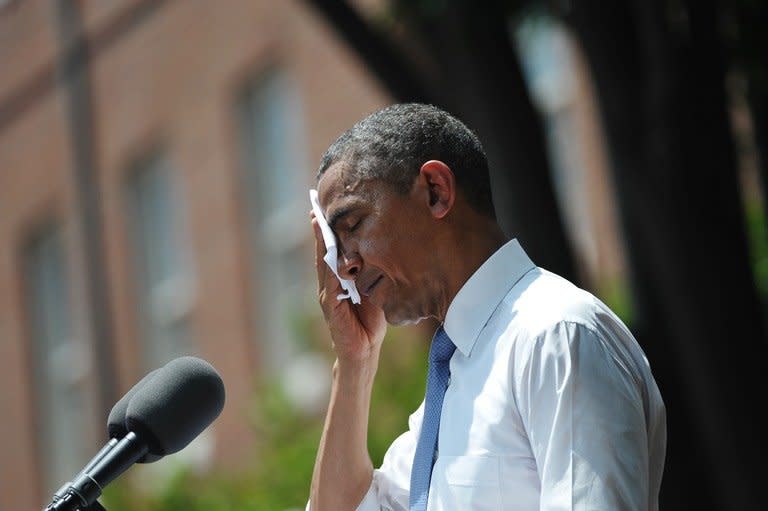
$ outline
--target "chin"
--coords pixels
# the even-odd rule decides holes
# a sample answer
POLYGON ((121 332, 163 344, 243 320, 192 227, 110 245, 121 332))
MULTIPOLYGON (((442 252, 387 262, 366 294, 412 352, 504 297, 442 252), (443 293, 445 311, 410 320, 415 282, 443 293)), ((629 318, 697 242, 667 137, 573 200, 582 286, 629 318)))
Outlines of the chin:
POLYGON ((384 309, 385 318, 388 324, 395 326, 400 326, 413 325, 418 323, 427 317, 411 312, 411 313, 401 310, 392 310, 384 309))
POLYGON ((412 319, 406 318, 399 318, 394 320, 390 320, 390 318, 386 318, 389 325, 396 326, 401 326, 414 325, 420 322, 423 318, 412 319))

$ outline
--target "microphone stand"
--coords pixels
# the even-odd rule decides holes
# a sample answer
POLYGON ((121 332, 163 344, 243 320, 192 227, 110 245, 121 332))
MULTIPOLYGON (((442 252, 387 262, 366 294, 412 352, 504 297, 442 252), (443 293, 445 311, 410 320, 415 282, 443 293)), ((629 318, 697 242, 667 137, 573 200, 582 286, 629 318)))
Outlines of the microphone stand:
POLYGON ((83 501, 73 491, 66 491, 66 493, 62 493, 54 497, 53 501, 45 507, 43 511, 107 511, 96 499, 89 505, 83 507, 83 501))
MULTIPOLYGON (((69 508, 73 511, 107 511, 98 501, 94 501, 93 503, 85 507, 77 506, 75 503, 75 507, 69 508)), ((43 511, 56 511, 62 509, 59 505, 66 505, 62 500, 49 504, 43 511)))
POLYGON ((98 501, 94 501, 92 504, 84 508, 81 508, 80 511, 106 511, 106 510, 98 501))
POLYGON ((102 451, 109 451, 108 455, 101 453, 72 481, 65 484, 55 495, 54 499, 44 511, 106 511, 97 501, 97 499, 102 493, 102 487, 107 485, 129 467, 148 453, 148 448, 139 438, 134 431, 129 433, 113 447, 105 446, 102 451))

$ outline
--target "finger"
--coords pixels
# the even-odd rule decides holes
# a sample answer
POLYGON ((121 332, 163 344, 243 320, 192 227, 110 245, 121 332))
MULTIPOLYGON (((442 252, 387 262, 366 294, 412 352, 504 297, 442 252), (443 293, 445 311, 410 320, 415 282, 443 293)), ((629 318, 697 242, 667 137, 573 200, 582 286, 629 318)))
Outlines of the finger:
POLYGON ((319 288, 323 287, 322 283, 324 279, 324 275, 327 266, 323 258, 325 254, 325 246, 319 224, 316 218, 312 218, 311 223, 315 240, 315 264, 317 271, 319 288))
POLYGON ((313 218, 312 222, 315 238, 315 262, 318 279, 318 291, 321 295, 324 290, 327 295, 334 297, 342 291, 339 281, 330 270, 324 259, 326 251, 325 243, 322 234, 318 221, 313 218))

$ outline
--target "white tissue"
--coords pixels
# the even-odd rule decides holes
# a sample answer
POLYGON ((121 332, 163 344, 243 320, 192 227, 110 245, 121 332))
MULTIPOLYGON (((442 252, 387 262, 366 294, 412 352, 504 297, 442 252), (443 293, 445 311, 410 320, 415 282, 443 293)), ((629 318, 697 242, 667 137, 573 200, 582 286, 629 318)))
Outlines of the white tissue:
POLYGON ((361 303, 360 296, 356 288, 354 281, 341 278, 338 273, 338 255, 337 242, 334 234, 327 222, 320 207, 318 197, 318 193, 314 188, 309 191, 311 205, 321 230, 327 251, 323 259, 331 269, 338 279, 346 294, 338 294, 337 300, 351 299, 354 304, 361 303))

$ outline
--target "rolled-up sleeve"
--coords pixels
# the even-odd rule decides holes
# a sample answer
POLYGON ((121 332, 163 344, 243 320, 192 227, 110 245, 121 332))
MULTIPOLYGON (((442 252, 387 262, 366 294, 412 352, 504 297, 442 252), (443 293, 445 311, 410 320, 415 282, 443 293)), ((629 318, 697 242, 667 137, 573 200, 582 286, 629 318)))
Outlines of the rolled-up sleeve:
POLYGON ((648 441, 641 385, 631 360, 622 353, 622 340, 608 338, 581 324, 561 322, 517 346, 514 368, 517 381, 516 397, 540 476, 541 486, 540 507, 541 511, 602 509, 623 510, 648 510, 648 441))

